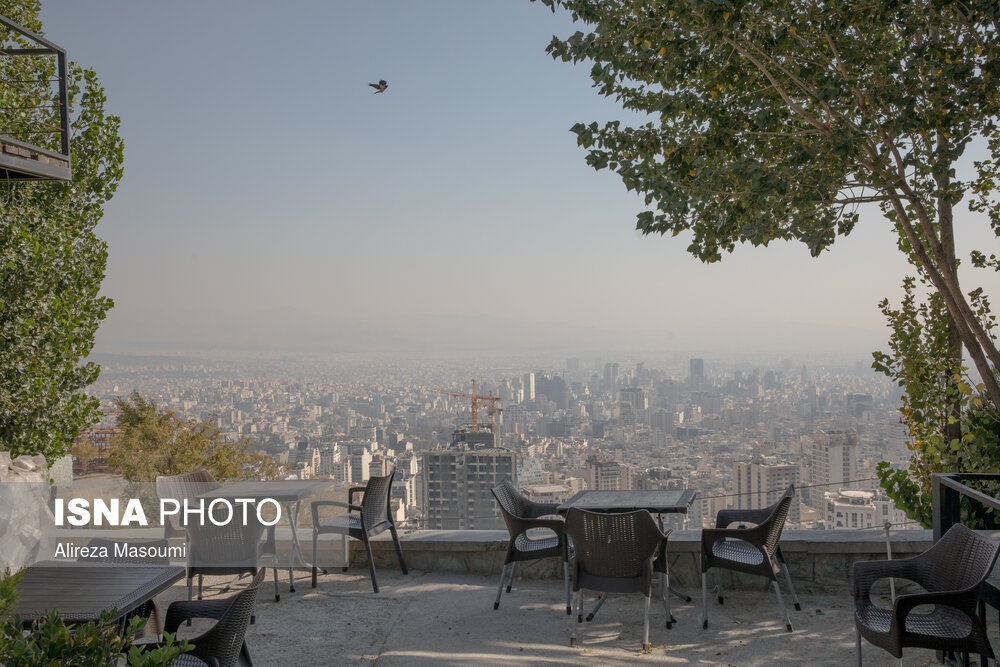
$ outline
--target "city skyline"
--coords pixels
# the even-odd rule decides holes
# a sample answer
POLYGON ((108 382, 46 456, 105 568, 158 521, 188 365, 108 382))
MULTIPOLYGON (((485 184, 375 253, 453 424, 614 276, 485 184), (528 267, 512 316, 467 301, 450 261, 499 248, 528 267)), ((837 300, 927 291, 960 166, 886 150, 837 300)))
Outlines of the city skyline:
MULTIPOLYGON (((577 29, 566 17, 529 2, 482 5, 469 3, 296 3, 293 14, 269 2, 151 4, 49 0, 42 4, 46 34, 66 47, 72 59, 98 70, 111 112, 120 115, 126 148, 125 177, 97 230, 111 251, 103 291, 117 302, 97 334, 96 351, 173 351, 225 347, 348 351, 559 350, 578 354, 611 348, 702 353, 814 352, 860 356, 883 346, 887 335, 877 301, 896 296, 908 268, 878 211, 865 211, 855 232, 814 260, 799 243, 740 249, 717 265, 703 265, 686 253, 686 238, 641 237, 633 228, 642 203, 613 174, 590 170, 569 129, 576 122, 629 117, 592 90, 587 67, 555 62, 543 51, 553 33, 564 36, 577 29), (373 95, 368 83, 384 78, 390 84, 385 94, 373 95)), ((990 232, 984 223, 981 235, 963 235, 958 242, 989 248, 990 232)), ((973 220, 963 206, 956 216, 960 225, 973 220)), ((989 292, 998 285, 995 275, 982 282, 989 292)))

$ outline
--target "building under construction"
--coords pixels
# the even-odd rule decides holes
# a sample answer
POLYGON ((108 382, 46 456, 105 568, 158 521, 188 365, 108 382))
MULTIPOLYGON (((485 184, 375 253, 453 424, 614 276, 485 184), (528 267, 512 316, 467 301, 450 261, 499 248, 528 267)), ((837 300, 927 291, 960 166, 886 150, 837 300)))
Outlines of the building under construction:
POLYGON ((448 447, 429 451, 424 453, 425 527, 432 529, 503 529, 504 523, 491 492, 492 488, 507 478, 517 486, 516 469, 516 454, 501 447, 500 431, 494 416, 501 411, 500 397, 478 395, 473 380, 473 391, 469 394, 437 390, 450 396, 469 398, 472 402, 472 424, 457 426, 448 447), (485 405, 489 415, 487 424, 479 424, 478 417, 480 404, 485 405))

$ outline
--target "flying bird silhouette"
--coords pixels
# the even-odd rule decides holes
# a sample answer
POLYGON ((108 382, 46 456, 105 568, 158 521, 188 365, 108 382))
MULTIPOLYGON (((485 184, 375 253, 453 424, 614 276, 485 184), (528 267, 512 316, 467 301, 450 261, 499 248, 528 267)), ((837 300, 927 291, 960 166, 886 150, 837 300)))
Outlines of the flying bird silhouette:
POLYGON ((368 85, 376 89, 375 94, 384 93, 388 86, 387 81, 383 79, 376 83, 371 83, 368 85))

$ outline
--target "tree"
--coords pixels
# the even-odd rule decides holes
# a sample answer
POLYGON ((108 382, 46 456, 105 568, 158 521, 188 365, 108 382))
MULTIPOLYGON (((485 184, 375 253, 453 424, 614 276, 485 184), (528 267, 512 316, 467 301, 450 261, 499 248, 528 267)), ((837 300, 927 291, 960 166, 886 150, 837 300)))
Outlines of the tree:
MULTIPOLYGON (((97 379, 99 366, 85 360, 93 347, 95 331, 113 302, 99 293, 105 271, 108 248, 93 231, 122 176, 123 144, 119 134, 119 118, 105 113, 105 96, 94 71, 70 64, 69 87, 73 178, 71 182, 0 183, 0 369, 0 443, 13 454, 43 454, 50 462, 69 451, 77 434, 97 420, 98 401, 82 391, 97 379)), ((56 111, 50 106, 37 106, 51 97, 49 82, 55 74, 53 59, 34 56, 0 56, 0 132, 58 125, 56 111)), ((41 32, 38 1, 0 0, 0 13, 36 32, 41 32)), ((0 29, 0 43, 29 46, 18 37, 0 29)), ((28 140, 44 148, 54 135, 29 135, 28 140)))
MULTIPOLYGON (((877 205, 898 235, 898 245, 939 296, 949 318, 951 359, 960 362, 963 344, 993 404, 1000 405, 1000 387, 995 374, 1000 358, 989 320, 982 316, 983 290, 962 291, 955 247, 953 208, 969 193, 974 209, 986 213, 995 234, 1000 234, 1000 203, 993 192, 1000 174, 1000 135, 997 131, 1000 90, 1000 5, 993 0, 886 2, 882 0, 737 2, 730 0, 656 0, 626 3, 595 0, 539 0, 554 10, 564 8, 592 29, 562 40, 554 37, 547 50, 562 61, 592 61, 591 77, 600 94, 616 98, 625 109, 652 117, 631 127, 618 121, 572 127, 593 168, 615 170, 627 188, 643 195, 648 209, 638 214, 637 228, 646 234, 693 234, 688 250, 705 262, 717 261, 739 243, 767 246, 773 240, 798 240, 815 256, 855 227, 860 206, 877 205), (973 179, 956 179, 955 165, 975 138, 989 138, 990 159, 977 163, 973 179)), ((998 258, 974 251, 971 266, 1000 271, 998 258)))
POLYGON ((130 400, 119 397, 115 401, 119 414, 116 424, 121 431, 105 454, 108 465, 130 482, 154 482, 157 475, 177 475, 205 468, 218 480, 255 478, 264 479, 276 477, 278 470, 277 464, 267 454, 250 451, 250 439, 244 438, 235 443, 227 442, 216 425, 209 421, 193 419, 184 420, 171 410, 160 411, 154 402, 133 391, 130 400))
MULTIPOLYGON (((892 331, 888 352, 874 352, 874 367, 905 389, 900 420, 907 432, 907 444, 911 454, 908 470, 892 469, 886 461, 879 464, 877 472, 881 484, 899 508, 926 527, 932 524, 932 499, 931 474, 943 472, 1000 472, 1000 439, 998 409, 982 393, 983 385, 973 386, 962 367, 951 356, 949 319, 941 296, 933 291, 922 301, 918 299, 916 278, 908 277, 903 282, 904 297, 900 306, 894 309, 886 299, 879 305, 892 331)), ((974 522, 987 520, 982 525, 992 525, 992 511, 978 503, 962 502, 963 523, 980 526, 974 522)), ((1000 491, 1000 484, 990 483, 980 489, 994 496, 1000 491)))

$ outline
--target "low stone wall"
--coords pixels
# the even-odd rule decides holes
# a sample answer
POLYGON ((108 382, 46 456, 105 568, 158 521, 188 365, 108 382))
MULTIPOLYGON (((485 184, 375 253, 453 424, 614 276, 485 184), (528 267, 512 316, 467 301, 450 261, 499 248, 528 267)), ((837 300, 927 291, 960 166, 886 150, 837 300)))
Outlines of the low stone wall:
MULTIPOLYGON (((846 531, 786 530, 782 535, 781 547, 795 584, 842 588, 850 582, 854 562, 861 560, 885 560, 887 543, 881 530, 846 531)), ((428 531, 403 532, 400 537, 408 567, 422 571, 471 573, 499 576, 506 552, 507 531, 428 531)), ((700 531, 676 531, 670 534, 671 582, 692 589, 700 585, 700 531)), ((922 552, 932 545, 932 533, 928 530, 894 532, 891 537, 893 558, 905 558, 922 552)), ((562 577, 561 565, 555 558, 518 564, 518 576, 530 578, 562 577)), ((385 533, 373 540, 372 548, 377 568, 399 568, 389 534, 385 533)), ((722 574, 724 588, 762 587, 761 577, 740 575, 727 571, 722 574)), ((352 540, 350 545, 351 567, 368 567, 362 543, 352 540)), ((711 570, 710 579, 719 575, 711 570)))

